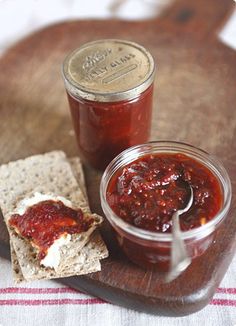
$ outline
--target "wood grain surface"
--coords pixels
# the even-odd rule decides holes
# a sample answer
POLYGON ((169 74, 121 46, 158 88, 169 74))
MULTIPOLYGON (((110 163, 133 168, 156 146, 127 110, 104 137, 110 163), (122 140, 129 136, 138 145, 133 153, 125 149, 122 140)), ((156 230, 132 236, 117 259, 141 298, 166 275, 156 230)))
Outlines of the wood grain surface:
MULTIPOLYGON (((155 88, 152 133, 151 140, 172 140, 188 142, 219 157, 230 174, 234 193, 236 189, 236 122, 235 106, 236 100, 236 53, 222 44, 217 39, 216 34, 234 6, 232 0, 190 0, 178 0, 156 20, 137 22, 122 22, 117 20, 103 21, 71 21, 48 27, 28 37, 11 48, 0 60, 0 164, 35 154, 62 148, 69 156, 76 155, 77 149, 61 74, 61 63, 68 52, 86 42, 103 38, 118 38, 131 40, 142 44, 153 54, 158 67, 155 88)), ((69 278, 62 281, 67 284, 119 305, 156 314, 177 316, 192 313, 204 307, 210 300, 223 277, 232 258, 236 247, 235 233, 236 229, 235 211, 236 207, 236 198, 234 194, 230 214, 217 232, 215 240, 205 254, 194 261, 189 269, 176 280, 169 284, 163 284, 155 272, 143 270, 130 263, 120 251, 108 224, 104 223, 102 234, 110 250, 110 257, 102 263, 102 271, 86 276, 69 278)), ((102 213, 98 193, 101 173, 84 166, 91 209, 98 213, 102 213)), ((1 219, 0 226, 0 255, 9 257, 8 235, 1 219)))

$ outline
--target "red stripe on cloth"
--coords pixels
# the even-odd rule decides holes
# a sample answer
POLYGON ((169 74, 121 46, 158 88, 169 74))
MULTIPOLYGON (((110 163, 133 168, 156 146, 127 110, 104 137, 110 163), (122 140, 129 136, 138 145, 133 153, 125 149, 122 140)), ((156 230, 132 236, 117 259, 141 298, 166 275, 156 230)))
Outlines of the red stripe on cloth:
POLYGON ((236 300, 219 299, 214 299, 209 303, 212 305, 228 306, 232 306, 236 307, 236 300))
POLYGON ((14 287, 7 287, 9 288, 4 288, 0 289, 0 294, 12 293, 27 294, 49 294, 68 293, 82 293, 81 291, 66 287, 67 288, 26 288, 18 287, 20 288, 14 287))
MULTIPOLYGON (((97 298, 83 299, 68 299, 59 299, 37 300, 18 300, 16 299, 0 300, 0 305, 26 305, 30 306, 41 305, 56 305, 69 304, 73 305, 79 304, 83 305, 84 304, 101 304, 106 302, 102 300, 97 298)), ((17 294, 17 293, 22 294, 56 294, 63 293, 61 294, 72 293, 82 293, 81 291, 73 289, 68 287, 58 288, 35 288, 9 287, 0 289, 0 294, 12 293, 17 294)), ((236 306, 236 300, 218 299, 213 299, 210 303, 211 305, 230 306, 236 306)), ((231 294, 236 294, 236 288, 218 288, 216 293, 231 294)))
MULTIPOLYGON (((0 294, 12 293, 29 294, 49 294, 68 293, 84 293, 79 290, 67 287, 59 288, 33 288, 13 287, 9 287, 7 288, 0 288, 0 294)), ((236 288, 218 288, 216 291, 216 293, 232 294, 236 294, 236 288)))
POLYGON ((12 306, 14 305, 29 306, 58 305, 84 305, 97 304, 101 304, 108 303, 100 299, 95 298, 91 299, 57 299, 37 300, 17 300, 13 299, 5 300, 0 300, 0 306, 10 305, 12 306))
MULTIPOLYGON (((35 306, 52 305, 80 305, 101 304, 105 304, 109 302, 107 302, 97 298, 93 298, 91 299, 57 299, 37 300, 17 300, 13 299, 5 300, 0 300, 0 306, 7 305, 35 306)), ((212 305, 228 306, 232 306, 235 307, 236 305, 236 300, 218 299, 214 299, 209 303, 212 305)))
POLYGON ((218 288, 216 292, 217 293, 232 294, 236 294, 236 288, 218 288))

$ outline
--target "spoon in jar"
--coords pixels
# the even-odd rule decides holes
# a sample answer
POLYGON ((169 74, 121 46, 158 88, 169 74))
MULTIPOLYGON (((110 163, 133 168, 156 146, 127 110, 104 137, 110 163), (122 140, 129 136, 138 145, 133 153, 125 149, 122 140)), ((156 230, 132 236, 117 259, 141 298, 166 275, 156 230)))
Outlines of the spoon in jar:
POLYGON ((168 282, 170 282, 176 278, 188 267, 191 262, 191 260, 187 253, 186 247, 184 242, 181 236, 181 232, 179 220, 179 216, 188 211, 192 205, 193 201, 193 190, 191 186, 190 187, 190 197, 188 203, 185 208, 178 210, 173 214, 172 219, 172 236, 171 255, 171 259, 170 270, 167 275, 166 280, 168 282))

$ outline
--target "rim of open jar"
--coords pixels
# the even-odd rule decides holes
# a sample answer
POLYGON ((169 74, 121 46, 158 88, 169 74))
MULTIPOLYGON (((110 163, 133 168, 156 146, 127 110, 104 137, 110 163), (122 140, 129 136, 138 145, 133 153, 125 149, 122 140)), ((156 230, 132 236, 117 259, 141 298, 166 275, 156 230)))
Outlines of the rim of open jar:
POLYGON ((151 142, 131 147, 122 152, 112 160, 105 170, 102 177, 100 185, 100 195, 102 208, 108 220, 113 227, 117 227, 124 231, 124 232, 141 239, 167 242, 172 241, 172 234, 168 233, 154 232, 138 228, 126 222, 117 215, 116 215, 107 202, 106 197, 106 193, 109 182, 116 171, 122 167, 123 167, 135 160, 147 154, 156 153, 183 153, 199 161, 207 167, 217 178, 220 184, 224 198, 222 207, 215 217, 204 225, 187 231, 182 231, 181 234, 183 240, 194 238, 202 238, 213 232, 216 227, 223 219, 230 207, 232 194, 231 183, 227 172, 220 161, 218 159, 204 151, 191 145, 185 143, 172 141, 153 141, 151 142))

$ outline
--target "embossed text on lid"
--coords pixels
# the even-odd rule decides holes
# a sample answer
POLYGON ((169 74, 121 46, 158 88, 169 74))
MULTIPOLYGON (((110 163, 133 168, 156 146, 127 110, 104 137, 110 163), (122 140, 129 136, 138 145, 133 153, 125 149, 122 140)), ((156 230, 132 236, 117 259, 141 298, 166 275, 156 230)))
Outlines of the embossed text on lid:
POLYGON ((154 80, 155 68, 154 60, 149 52, 141 46, 135 43, 127 41, 110 39, 112 40, 101 40, 85 44, 84 46, 74 51, 66 57, 63 66, 63 74, 67 90, 73 95, 77 97, 81 97, 89 100, 106 102, 124 100, 134 98, 149 87, 154 80))

